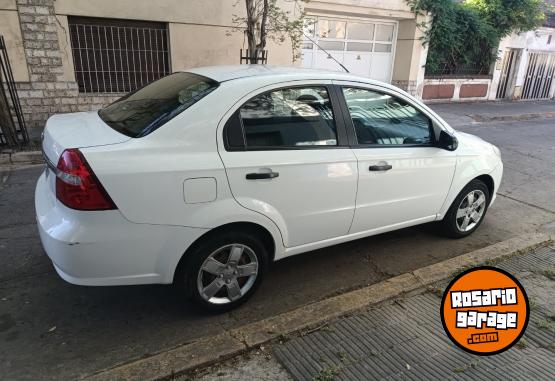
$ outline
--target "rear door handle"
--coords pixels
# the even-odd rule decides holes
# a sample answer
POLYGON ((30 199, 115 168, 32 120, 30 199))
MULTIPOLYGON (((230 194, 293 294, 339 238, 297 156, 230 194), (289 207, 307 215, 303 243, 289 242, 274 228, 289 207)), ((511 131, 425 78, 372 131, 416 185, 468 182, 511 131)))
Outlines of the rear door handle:
POLYGON ((246 175, 246 179, 249 180, 250 180, 271 179, 279 177, 279 173, 275 172, 268 172, 264 173, 250 173, 246 175))
POLYGON ((385 162, 381 162, 377 164, 379 165, 373 165, 369 167, 369 171, 388 171, 392 169, 392 165, 390 165, 385 162))

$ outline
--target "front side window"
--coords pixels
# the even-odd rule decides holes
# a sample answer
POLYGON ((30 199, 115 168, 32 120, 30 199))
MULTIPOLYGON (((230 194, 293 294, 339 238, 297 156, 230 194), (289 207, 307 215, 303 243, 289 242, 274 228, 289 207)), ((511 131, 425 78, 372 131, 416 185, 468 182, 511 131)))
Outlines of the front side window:
POLYGON ((433 142, 431 125, 431 120, 417 109, 406 102, 390 95, 360 88, 343 88, 346 103, 349 109, 359 144, 366 145, 428 145, 433 142))
POLYGON ((296 87, 268 92, 257 96, 244 104, 240 110, 240 117, 244 131, 247 148, 299 148, 309 146, 337 146, 337 134, 329 95, 325 87, 296 87))
POLYGON ((105 123, 117 131, 131 137, 142 137, 155 130, 214 90, 219 84, 215 81, 205 77, 191 73, 179 72, 155 81, 140 89, 128 95, 99 111, 99 115, 105 123))

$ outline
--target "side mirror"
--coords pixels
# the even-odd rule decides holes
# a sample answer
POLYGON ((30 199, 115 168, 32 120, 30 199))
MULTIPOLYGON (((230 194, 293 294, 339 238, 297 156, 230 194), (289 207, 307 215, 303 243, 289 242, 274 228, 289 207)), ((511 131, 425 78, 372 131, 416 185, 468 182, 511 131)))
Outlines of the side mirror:
POLYGON ((455 151, 458 147, 458 141, 456 137, 454 135, 450 134, 444 130, 442 130, 439 137, 438 142, 438 147, 449 151, 455 151))

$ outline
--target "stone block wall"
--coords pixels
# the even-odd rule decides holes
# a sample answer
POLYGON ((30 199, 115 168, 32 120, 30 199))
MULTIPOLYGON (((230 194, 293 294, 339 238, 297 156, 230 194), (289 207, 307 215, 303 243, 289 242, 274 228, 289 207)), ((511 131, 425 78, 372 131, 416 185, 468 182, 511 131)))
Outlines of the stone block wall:
POLYGON ((17 82, 17 86, 22 108, 27 125, 30 138, 35 140, 39 138, 45 123, 49 116, 56 113, 60 113, 96 110, 114 101, 123 94, 85 94, 79 93, 77 83, 68 81, 64 78, 59 37, 57 31, 57 21, 54 8, 54 0, 17 0, 17 4, 27 65, 29 73, 29 82, 17 82))
POLYGON ((391 83, 392 85, 396 86, 410 94, 416 97, 420 97, 417 81, 397 80, 392 80, 391 83))

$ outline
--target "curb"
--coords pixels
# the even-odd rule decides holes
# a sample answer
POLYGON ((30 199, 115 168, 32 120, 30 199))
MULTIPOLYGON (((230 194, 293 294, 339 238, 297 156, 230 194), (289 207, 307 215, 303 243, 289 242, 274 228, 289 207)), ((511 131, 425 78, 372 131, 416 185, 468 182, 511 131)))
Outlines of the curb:
POLYGON ((485 263, 491 264, 509 256, 515 255, 552 241, 552 236, 542 233, 533 233, 520 236, 453 258, 397 276, 376 284, 304 306, 288 312, 237 328, 231 331, 208 337, 144 358, 101 371, 83 378, 90 381, 119 380, 166 380, 199 367, 210 365, 218 361, 230 358, 265 343, 301 330, 318 326, 325 322, 368 306, 429 285, 450 277, 464 268, 485 263))
POLYGON ((555 117, 555 112, 545 112, 541 113, 529 113, 525 114, 505 115, 489 116, 481 114, 472 115, 468 115, 474 122, 479 123, 485 123, 503 121, 522 121, 538 119, 555 117))
POLYGON ((18 165, 39 164, 45 163, 44 162, 41 151, 21 151, 17 152, 12 152, 0 153, 0 166, 18 165))

